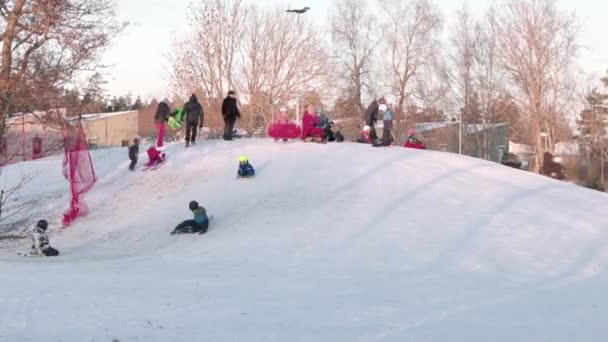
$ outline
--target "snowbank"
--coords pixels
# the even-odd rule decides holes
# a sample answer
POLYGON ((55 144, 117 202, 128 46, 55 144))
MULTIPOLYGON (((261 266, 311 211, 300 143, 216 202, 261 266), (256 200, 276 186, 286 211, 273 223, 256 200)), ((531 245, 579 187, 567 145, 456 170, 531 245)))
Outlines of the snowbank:
MULTIPOLYGON (((57 259, 19 258, 9 249, 0 250, 0 341, 89 341, 459 341, 601 341, 608 333, 604 318, 608 312, 605 269, 608 259, 608 218, 605 214, 608 198, 603 194, 472 158, 438 152, 397 148, 374 148, 361 144, 279 144, 266 140, 242 140, 231 142, 211 141, 186 150, 181 144, 168 147, 169 163, 155 172, 127 172, 126 148, 95 152, 94 161, 100 181, 85 199, 92 209, 89 217, 79 220, 70 230, 52 232, 51 241, 63 254, 57 259), (205 236, 168 236, 169 231, 181 220, 189 217, 187 203, 195 198, 216 218, 205 236), (253 181, 236 181, 237 156, 245 153, 259 172, 253 181)), ((43 169, 44 173, 25 189, 20 198, 39 200, 28 214, 36 218, 41 212, 59 222, 61 211, 67 204, 66 182, 61 179, 59 159, 12 165, 9 171, 43 169)))

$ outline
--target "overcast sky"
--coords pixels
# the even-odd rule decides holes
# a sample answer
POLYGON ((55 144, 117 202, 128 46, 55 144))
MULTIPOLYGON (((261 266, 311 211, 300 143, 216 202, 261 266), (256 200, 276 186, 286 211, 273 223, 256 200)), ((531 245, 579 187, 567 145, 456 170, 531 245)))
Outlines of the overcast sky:
MULTIPOLYGON (((168 72, 169 66, 165 54, 171 49, 173 40, 180 37, 188 30, 187 15, 189 4, 196 0, 118 0, 120 16, 133 23, 122 36, 118 38, 104 56, 103 62, 109 66, 106 77, 109 82, 105 89, 112 95, 121 95, 130 92, 135 96, 139 95, 145 98, 164 97, 168 94, 168 72)), ((558 4, 561 9, 576 12, 584 26, 581 42, 586 47, 582 54, 579 62, 585 72, 598 77, 608 68, 608 41, 602 41, 608 31, 608 0, 558 0, 558 4)), ((313 9, 305 15, 313 17, 320 25, 325 24, 332 0, 257 0, 256 4, 284 9, 308 6, 313 9)), ((448 22, 462 2, 453 0, 435 0, 448 22)), ((475 14, 482 14, 493 1, 487 0, 471 0, 467 1, 475 14)))

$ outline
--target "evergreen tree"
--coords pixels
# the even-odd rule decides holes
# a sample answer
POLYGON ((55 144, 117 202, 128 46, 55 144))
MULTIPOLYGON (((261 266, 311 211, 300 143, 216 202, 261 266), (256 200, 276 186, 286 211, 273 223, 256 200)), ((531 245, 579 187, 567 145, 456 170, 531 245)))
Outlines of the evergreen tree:
POLYGON ((99 72, 96 72, 89 78, 86 86, 84 90, 84 93, 81 104, 85 112, 90 113, 95 113, 103 111, 107 106, 105 102, 105 91, 103 87, 107 83, 99 72))
POLYGON ((131 107, 131 110, 139 110, 143 108, 144 106, 142 101, 140 97, 141 96, 138 96, 135 102, 131 107))

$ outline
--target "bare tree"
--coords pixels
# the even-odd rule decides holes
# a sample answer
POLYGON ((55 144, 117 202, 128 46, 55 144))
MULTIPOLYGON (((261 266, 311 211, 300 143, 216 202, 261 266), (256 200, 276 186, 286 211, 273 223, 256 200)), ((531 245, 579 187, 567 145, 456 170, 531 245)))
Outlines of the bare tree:
POLYGON ((126 23, 117 20, 114 0, 9 0, 0 2, 0 26, 3 30, 0 34, 2 40, 0 74, 0 138, 3 134, 5 117, 19 102, 20 86, 29 83, 42 73, 49 82, 56 85, 70 81, 75 72, 94 67, 100 55, 114 37, 124 29, 126 23))
POLYGON ((539 171, 543 154, 547 148, 552 149, 552 133, 558 112, 555 100, 569 93, 569 75, 573 72, 575 58, 579 49, 578 38, 580 27, 574 14, 563 13, 558 10, 553 0, 506 0, 498 9, 492 19, 496 30, 500 63, 507 73, 515 91, 515 96, 527 116, 530 138, 535 148, 535 171, 539 171), (545 134, 548 139, 543 141, 545 134))
POLYGON ((412 94, 416 92, 416 78, 423 68, 432 66, 439 47, 438 38, 442 25, 442 17, 433 2, 429 0, 410 0, 406 1, 396 0, 378 0, 379 4, 383 10, 383 18, 387 19, 385 24, 382 28, 385 46, 390 59, 386 66, 388 77, 390 81, 389 88, 396 97, 396 113, 402 113, 408 100, 412 94))
POLYGON ((212 107, 219 109, 223 97, 235 86, 235 62, 244 30, 244 25, 248 14, 248 10, 241 0, 200 0, 191 5, 189 22, 192 30, 186 38, 175 43, 174 51, 169 57, 173 66, 172 74, 173 88, 182 95, 189 95, 186 93, 199 92, 212 103, 212 107))
POLYGON ((202 98, 208 99, 213 108, 219 108, 222 98, 229 89, 238 90, 243 106, 242 110, 244 125, 248 128, 258 128, 268 123, 278 106, 285 105, 295 97, 296 92, 306 92, 324 85, 330 72, 329 62, 321 32, 315 29, 310 21, 302 20, 298 28, 293 27, 293 18, 283 11, 263 9, 256 6, 246 6, 239 0, 222 1, 216 0, 205 0, 195 9, 199 9, 192 19, 192 30, 190 38, 178 43, 176 52, 171 57, 173 65, 173 84, 175 92, 185 94, 192 92, 202 93, 202 98))
MULTIPOLYGON (((10 185, 4 184, 0 187, 0 223, 12 217, 17 215, 27 209, 25 205, 22 205, 16 208, 12 208, 12 210, 8 210, 7 205, 8 201, 16 195, 18 194, 21 189, 35 177, 34 173, 29 175, 25 175, 19 178, 18 183, 10 185)), ((3 173, 3 166, 0 166, 0 178, 3 173)))
MULTIPOLYGON (((456 12, 456 21, 454 27, 451 29, 449 49, 446 60, 441 73, 449 89, 446 99, 448 108, 454 116, 457 112, 462 130, 460 134, 465 135, 467 132, 467 125, 470 123, 478 123, 480 114, 479 105, 479 100, 475 83, 475 75, 477 48, 479 41, 477 26, 476 22, 472 16, 469 7, 465 4, 456 12)), ((466 139, 462 139, 459 148, 463 153, 467 153, 471 152, 466 139)))
POLYGON ((344 80, 343 87, 353 92, 352 100, 359 113, 363 113, 363 105, 362 100, 363 90, 369 77, 368 73, 373 62, 374 50, 381 42, 375 17, 365 13, 369 12, 365 0, 334 0, 335 7, 331 22, 332 37, 335 49, 334 57, 339 69, 339 79, 344 80))
POLYGON ((491 7, 486 18, 478 23, 476 29, 476 37, 477 41, 475 50, 474 79, 478 96, 480 115, 478 125, 475 126, 477 147, 481 153, 480 158, 489 159, 491 154, 491 135, 487 132, 492 132, 491 128, 493 124, 498 123, 501 119, 511 107, 502 105, 501 99, 505 96, 505 80, 506 76, 504 70, 499 63, 499 58, 497 29, 493 20, 495 9, 491 7), (484 133, 480 135, 477 129, 480 125, 483 132, 484 133))
POLYGON ((329 60, 325 50, 321 33, 314 29, 312 22, 305 20, 301 21, 298 30, 292 27, 293 16, 281 11, 264 11, 252 6, 247 22, 240 56, 239 73, 240 84, 244 85, 241 91, 249 105, 249 109, 259 113, 264 122, 268 122, 279 105, 285 104, 298 93, 304 93, 319 88, 326 84, 327 77, 330 73, 329 60))

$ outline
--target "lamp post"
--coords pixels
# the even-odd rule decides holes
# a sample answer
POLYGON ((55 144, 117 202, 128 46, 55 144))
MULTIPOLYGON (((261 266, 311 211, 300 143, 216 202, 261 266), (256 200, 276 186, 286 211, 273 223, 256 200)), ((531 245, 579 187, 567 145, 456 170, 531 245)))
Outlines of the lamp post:
POLYGON ((463 110, 459 111, 459 155, 462 155, 462 111, 463 110))
MULTIPOLYGON (((300 16, 301 14, 305 14, 307 12, 312 8, 309 7, 305 7, 301 9, 290 9, 285 12, 289 13, 293 13, 297 15, 297 21, 298 39, 301 35, 300 20, 300 16)), ((299 89, 296 89, 296 122, 299 123, 300 105, 300 98, 299 89)), ((296 63, 297 66, 300 63, 296 63)))

